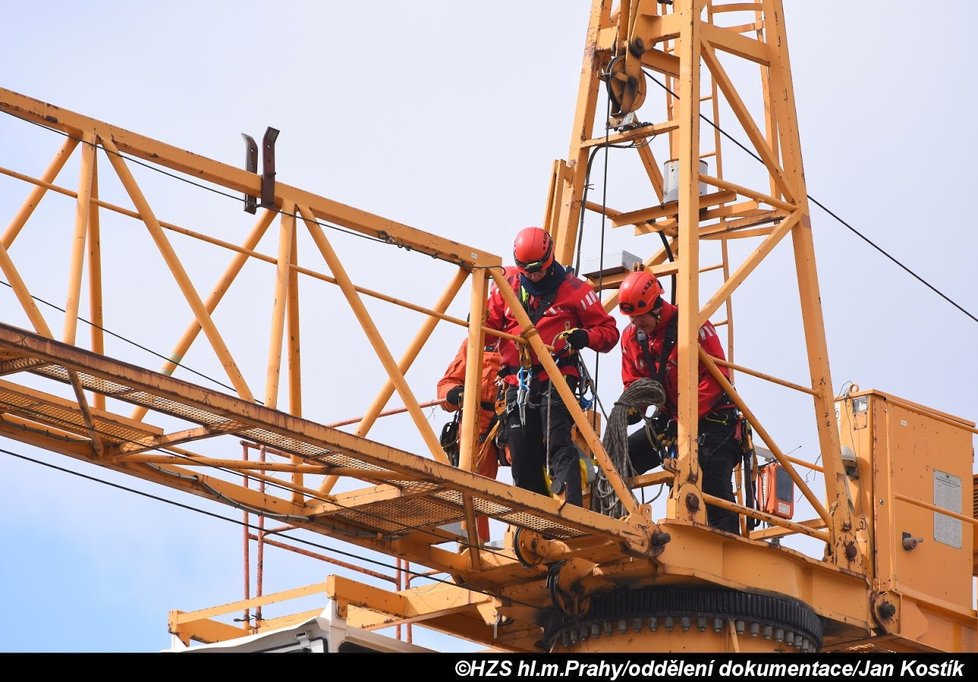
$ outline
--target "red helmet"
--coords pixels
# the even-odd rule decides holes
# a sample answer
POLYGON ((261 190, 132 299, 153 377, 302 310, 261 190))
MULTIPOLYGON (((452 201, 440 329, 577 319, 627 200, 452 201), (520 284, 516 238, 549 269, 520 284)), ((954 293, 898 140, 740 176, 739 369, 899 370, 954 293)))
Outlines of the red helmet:
POLYGON ((631 317, 646 314, 653 310, 659 298, 663 292, 663 288, 654 275, 645 271, 635 271, 626 276, 619 288, 619 312, 631 317))
POLYGON ((554 261, 553 254, 554 245, 551 236, 545 231, 538 227, 527 227, 520 231, 515 239, 513 253, 515 263, 523 274, 533 273, 548 269, 554 261))

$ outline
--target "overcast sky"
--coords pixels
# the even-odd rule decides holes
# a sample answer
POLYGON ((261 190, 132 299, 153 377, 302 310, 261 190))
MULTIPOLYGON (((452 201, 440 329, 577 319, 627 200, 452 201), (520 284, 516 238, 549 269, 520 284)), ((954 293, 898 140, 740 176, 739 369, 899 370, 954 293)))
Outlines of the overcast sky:
MULTIPOLYGON (((243 158, 242 131, 259 138, 267 125, 279 128, 277 178, 319 194, 507 257, 515 230, 541 221, 552 159, 567 155, 590 2, 583 0, 473 2, 278 3, 178 0, 152 6, 112 1, 15 3, 6 9, 7 34, 0 44, 1 86, 237 166, 243 158)), ((978 11, 970 1, 946 2, 926 14, 941 35, 921 32, 920 2, 870 0, 846 4, 784 0, 808 192, 971 313, 978 315, 975 270, 978 230, 968 215, 976 140, 971 131, 978 48, 969 33, 978 11)), ((0 651, 155 651, 168 646, 166 612, 201 608, 241 598, 241 530, 230 524, 0 454, 0 521, 5 618, 0 623, 0 651)), ((813 221, 834 391, 852 380, 974 421, 977 324, 889 262, 815 206, 813 221)), ((326 422, 362 414, 382 376, 374 361, 345 355, 363 340, 351 317, 323 300, 303 331, 308 416, 326 422)), ((152 251, 130 250, 128 233, 119 236, 106 327, 166 354, 189 319, 152 251)), ((784 262, 761 271, 736 299, 738 360, 796 382, 806 378, 795 309, 775 310, 762 298, 794 281, 784 262)), ((263 381, 272 270, 254 267, 220 318, 222 329, 260 387, 263 381)), ((67 206, 68 222, 31 224, 11 252, 29 273, 32 293, 63 305, 72 205, 49 197, 67 206)), ((430 305, 451 274, 445 267, 428 277, 423 257, 365 249, 349 266, 357 281, 430 305)), ((161 218, 238 240, 252 221, 237 210, 232 223, 221 200, 146 178, 162 198, 161 218)), ((0 166, 40 175, 62 139, 0 116, 0 166)), ((814 457, 814 441, 765 387, 752 395, 783 446, 814 457)), ((0 438, 0 448, 197 506, 200 501, 0 438)), ((324 564, 269 553, 266 592, 314 582, 331 572, 324 564)), ((461 331, 447 328, 418 361, 418 399, 434 398, 434 381, 457 346, 461 331)), ((383 328, 397 356, 421 321, 390 312, 383 328)), ((0 176, 0 226, 5 226, 27 192, 25 185, 0 176)), ((9 289, 1 287, 0 321, 25 324, 9 289)), ((391 425, 377 434, 410 449, 416 442, 391 425)), ((117 344, 117 353, 156 369, 160 362, 117 344)), ((205 352, 187 359, 225 382, 205 352)), ((617 354, 599 366, 617 388, 617 354)), ((65 170, 61 183, 73 187, 78 171, 65 170)), ((356 240, 336 240, 358 255, 356 240)), ((209 507, 237 519, 234 509, 209 507)), ((443 639, 418 639, 445 648, 443 639)), ((598 251, 594 236, 584 250, 598 251)), ((431 413, 436 429, 445 417, 431 413)))

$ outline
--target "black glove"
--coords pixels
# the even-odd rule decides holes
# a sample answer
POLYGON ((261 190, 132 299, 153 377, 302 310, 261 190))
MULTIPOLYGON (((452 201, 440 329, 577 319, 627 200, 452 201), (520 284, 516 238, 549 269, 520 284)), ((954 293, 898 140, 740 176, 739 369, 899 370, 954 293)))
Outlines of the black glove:
POLYGON ((662 414, 657 414, 652 420, 652 428, 661 438, 668 439, 675 439, 677 434, 677 425, 676 421, 662 414))
POLYGON ((445 399, 447 403, 456 406, 460 406, 462 401, 464 386, 456 386, 448 391, 445 399))
POLYGON ((641 421, 644 415, 642 411, 635 407, 629 407, 626 412, 626 417, 628 425, 633 425, 641 421))
POLYGON ((567 343, 575 350, 579 350, 588 346, 589 340, 588 333, 583 329, 578 328, 571 331, 567 337, 567 343))

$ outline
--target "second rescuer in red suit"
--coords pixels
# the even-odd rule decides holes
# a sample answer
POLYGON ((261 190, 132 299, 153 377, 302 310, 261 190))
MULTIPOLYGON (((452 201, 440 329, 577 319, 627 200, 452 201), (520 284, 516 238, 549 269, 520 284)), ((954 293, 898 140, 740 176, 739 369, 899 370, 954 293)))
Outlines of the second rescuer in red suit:
MULTIPOLYGON (((496 382, 500 366, 500 355, 494 343, 484 349, 481 378, 480 407, 476 426, 479 442, 474 469, 480 474, 489 478, 495 478, 498 470, 498 453, 493 438, 488 438, 495 413, 495 404, 497 393, 496 382)), ((461 407, 465 377, 468 339, 462 341, 457 353, 448 366, 443 377, 437 382, 437 398, 444 401, 441 406, 448 412, 458 411, 461 407)), ((477 519, 478 534, 483 543, 490 539, 488 518, 480 515, 477 519)))

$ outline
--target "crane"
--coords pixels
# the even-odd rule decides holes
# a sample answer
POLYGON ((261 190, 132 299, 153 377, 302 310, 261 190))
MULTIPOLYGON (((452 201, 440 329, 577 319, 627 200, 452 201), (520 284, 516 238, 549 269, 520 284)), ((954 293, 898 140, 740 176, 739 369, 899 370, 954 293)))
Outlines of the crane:
MULTIPOLYGON (((731 295, 783 238, 792 239, 810 380, 803 386, 734 363, 735 370, 810 396, 824 472, 824 502, 794 473, 818 517, 800 524, 740 508, 773 528, 729 538, 703 526, 704 497, 695 480, 695 419, 691 420, 696 317, 690 316, 680 330, 681 405, 680 455, 665 519, 652 519, 647 507, 623 492, 630 515, 623 520, 605 518, 450 468, 405 374, 439 320, 464 327, 464 320, 445 313, 468 279, 470 319, 477 319, 499 257, 277 182, 273 172, 234 168, 5 90, 2 110, 66 133, 64 145, 41 177, 17 177, 34 186, 4 235, 2 269, 20 305, 19 318, 3 330, 5 436, 254 512, 441 571, 456 582, 420 592, 425 603, 441 600, 433 613, 419 613, 418 592, 405 590, 395 608, 382 591, 335 580, 329 589, 348 617, 366 627, 410 619, 493 646, 518 650, 635 647, 666 651, 692 627, 703 650, 753 646, 763 650, 864 646, 974 649, 969 520, 960 506, 970 497, 970 423, 878 392, 852 392, 838 402, 832 394, 780 3, 621 3, 594 2, 570 154, 555 164, 544 224, 555 235, 561 260, 572 261, 583 209, 635 234, 646 267, 674 281, 681 310, 700 310, 700 320, 723 308, 732 330, 731 295), (108 211, 143 223, 193 318, 160 372, 122 362, 102 352, 99 225, 108 211), (354 435, 330 428, 324 420, 303 419, 299 277, 332 285, 362 328, 387 378, 354 435), (401 299, 354 283, 328 232, 334 225, 370 237, 378 249, 400 248, 432 256, 449 272, 443 295, 426 309, 404 306, 425 318, 409 347, 397 359, 363 297, 404 305, 401 299), (157 214, 130 168, 136 158, 249 197, 262 207, 247 239, 233 243, 168 221, 157 214), (11 253, 36 204, 51 190, 71 196, 77 203, 62 333, 55 335, 11 253), (274 265, 274 293, 264 391, 259 391, 222 335, 213 315, 248 258, 274 265), (644 185, 626 210, 585 197, 591 151, 607 152, 615 144, 633 149, 644 185), (932 452, 948 452, 949 479, 929 491, 914 486, 922 471, 881 479, 874 473, 915 440, 887 430, 888 450, 866 436, 892 421, 926 437, 932 452), (700 113, 729 109, 768 175, 758 184, 723 173, 720 126, 710 128, 714 149, 701 143, 700 113), (209 296, 201 291, 170 241, 175 233, 234 254, 209 296), (422 456, 363 438, 395 391, 407 407, 422 456), (206 339, 236 396, 169 377, 198 336, 206 339), (476 511, 509 523, 516 530, 502 551, 481 550, 471 532, 476 511), (254 443, 279 460, 241 463, 195 450, 230 439, 254 443), (735 60, 761 66, 764 97, 760 116, 740 98, 735 60), (76 346, 83 266, 87 258, 93 327, 90 351, 76 346), (98 147, 135 210, 100 198, 98 147), (771 544, 781 534, 802 534, 824 544, 824 559, 810 559, 771 544), (82 158, 78 191, 51 186, 65 160, 75 152, 82 158), (440 545, 461 539, 441 528, 451 520, 465 520, 464 553, 446 552, 440 545), (677 200, 668 202, 660 162, 668 159, 678 171, 677 200), (272 256, 255 248, 275 220, 280 234, 272 256), (701 307, 701 272, 724 275, 701 307), (658 77, 666 106, 657 111, 645 108, 658 77), (915 569, 937 561, 948 566, 954 581, 915 569), (318 269, 299 263, 300 231, 304 247, 321 259, 318 269), (728 251, 735 239, 754 244, 739 262, 728 251), (841 436, 856 460, 855 477, 843 466, 841 436), (257 492, 235 480, 242 476, 277 487, 257 492), (875 502, 879 489, 887 492, 879 506, 902 506, 900 514, 881 514, 875 502), (720 244, 719 266, 703 259, 711 240, 720 244), (283 370, 290 406, 277 409, 283 370), (611 112, 599 110, 599 93, 610 90, 611 112), (373 485, 333 493, 352 479, 373 485), (713 159, 714 173, 699 171, 703 159, 713 159), (711 618, 685 624, 694 611, 711 618), (957 484, 957 506, 945 494, 957 484), (654 238, 669 246, 650 252, 654 238), (771 612, 791 612, 780 622, 771 612)), ((596 433, 582 413, 574 415, 586 446, 619 490, 653 481, 622 481, 610 467, 596 433)), ((798 465, 776 445, 757 410, 730 388, 758 434, 788 473, 798 465)), ((204 618, 175 625, 180 635, 209 641, 237 633, 204 618)), ((463 463, 471 461, 472 425, 463 426, 463 463)), ((470 348, 480 348, 483 330, 471 325, 470 348)), ((614 276, 599 275, 595 285, 613 292, 614 276)))

